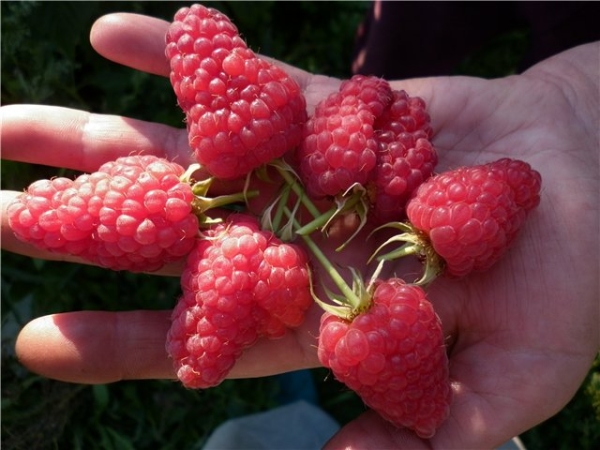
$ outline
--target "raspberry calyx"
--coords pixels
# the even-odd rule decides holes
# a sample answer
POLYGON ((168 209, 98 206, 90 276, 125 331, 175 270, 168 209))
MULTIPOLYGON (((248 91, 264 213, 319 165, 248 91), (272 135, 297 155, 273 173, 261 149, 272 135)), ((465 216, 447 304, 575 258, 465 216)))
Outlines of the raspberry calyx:
POLYGON ((377 248, 369 260, 369 264, 375 257, 379 263, 379 267, 383 266, 385 262, 392 261, 410 255, 416 256, 423 264, 423 272, 420 278, 413 283, 420 286, 426 286, 433 282, 445 270, 445 263, 435 250, 426 234, 416 228, 412 224, 405 222, 393 222, 374 229, 373 233, 385 228, 395 228, 402 232, 389 238, 377 248), (395 242, 401 242, 404 244, 392 251, 378 256, 382 249, 395 242))
POLYGON ((180 178, 183 183, 190 184, 194 197, 191 204, 192 210, 199 220, 199 225, 203 227, 222 222, 221 218, 209 216, 206 212, 212 209, 224 207, 232 207, 237 204, 247 204, 249 199, 259 196, 259 190, 248 190, 245 186, 243 191, 230 194, 224 194, 212 197, 208 194, 210 189, 216 178, 212 176, 199 180, 193 179, 193 174, 202 167, 200 164, 192 164, 180 178))

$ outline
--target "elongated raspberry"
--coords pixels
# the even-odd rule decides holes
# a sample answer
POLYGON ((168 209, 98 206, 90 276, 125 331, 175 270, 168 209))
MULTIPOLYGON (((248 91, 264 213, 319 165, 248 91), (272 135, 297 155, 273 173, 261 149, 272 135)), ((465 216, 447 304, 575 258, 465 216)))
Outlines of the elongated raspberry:
POLYGON ((224 379, 244 350, 253 345, 260 336, 271 338, 281 337, 287 329, 299 326, 304 321, 304 313, 312 303, 309 285, 307 258, 302 249, 292 244, 283 243, 270 232, 260 230, 258 222, 254 218, 243 215, 236 215, 229 218, 226 223, 215 226, 208 231, 204 239, 199 239, 189 256, 181 281, 183 294, 172 314, 172 324, 167 337, 167 351, 172 359, 179 379, 188 388, 205 388, 217 385, 224 379))
POLYGON ((9 224, 17 237, 38 247, 62 254, 75 255, 101 266, 115 270, 142 271, 156 271, 167 263, 184 258, 191 249, 198 233, 198 221, 192 210, 193 193, 189 185, 181 182, 179 177, 185 171, 181 166, 155 156, 128 156, 106 163, 95 173, 82 175, 74 179, 60 178, 36 181, 8 207, 9 224))
POLYGON ((448 415, 452 395, 450 387, 448 363, 440 321, 422 289, 415 285, 410 285, 399 279, 394 278, 377 282, 369 308, 349 321, 326 312, 322 317, 320 328, 318 355, 320 362, 331 370, 336 378, 358 394, 367 405, 396 426, 409 428, 423 438, 430 438, 448 415))
POLYGON ((166 54, 171 66, 170 80, 181 107, 186 114, 189 142, 197 160, 215 177, 229 179, 244 176, 254 169, 282 155, 299 144, 302 137, 302 126, 306 119, 306 104, 299 86, 283 69, 257 56, 240 37, 237 29, 227 16, 214 9, 196 4, 188 8, 182 8, 175 15, 166 36, 166 54))
POLYGON ((526 163, 522 161, 505 158, 488 164, 469 167, 462 167, 434 176, 420 186, 414 198, 408 203, 407 210, 408 217, 413 226, 423 234, 436 252, 444 260, 448 274, 463 276, 473 271, 486 270, 500 259, 507 250, 526 220, 527 214, 539 204, 540 198, 541 176, 526 163))

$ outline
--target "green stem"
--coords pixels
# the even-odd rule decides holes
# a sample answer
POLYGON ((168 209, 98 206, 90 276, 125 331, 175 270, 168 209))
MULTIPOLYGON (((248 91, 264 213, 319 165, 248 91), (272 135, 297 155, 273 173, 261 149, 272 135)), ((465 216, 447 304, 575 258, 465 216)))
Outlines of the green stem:
POLYGON ((361 196, 355 195, 343 200, 338 205, 331 208, 317 217, 313 220, 296 231, 298 235, 309 234, 326 226, 331 219, 338 214, 345 211, 351 211, 360 200, 361 196))
MULTIPOLYGON (((201 169, 201 165, 196 163, 195 164, 191 164, 180 177, 180 180, 185 183, 190 183, 192 178, 193 172, 194 174, 197 170, 201 169)), ((209 186, 212 181, 212 178, 209 178, 209 186)))
POLYGON ((296 178, 289 173, 289 171, 276 165, 277 170, 294 192, 299 198, 303 205, 310 213, 315 219, 319 217, 321 213, 311 200, 306 195, 302 186, 298 182, 296 178))
POLYGON ((201 213, 206 211, 209 209, 225 206, 233 203, 244 202, 248 199, 257 197, 259 193, 257 190, 241 193, 223 195, 212 198, 197 196, 193 199, 192 204, 194 210, 201 213))
POLYGON ((324 226, 338 210, 335 208, 331 208, 331 209, 320 215, 307 224, 294 231, 300 235, 306 235, 311 233, 324 226))
POLYGON ((421 251, 421 247, 417 244, 411 243, 410 242, 393 251, 383 255, 377 257, 378 261, 389 260, 394 259, 401 258, 408 255, 417 254, 421 251))
POLYGON ((284 187, 280 199, 279 197, 277 208, 274 215, 272 222, 272 226, 273 230, 279 230, 279 229, 284 212, 284 209, 288 202, 289 197, 290 193, 290 188, 288 184, 284 187))
MULTIPOLYGON (((320 263, 336 286, 348 301, 352 308, 357 310, 361 305, 361 300, 340 274, 334 267, 320 248, 312 239, 309 235, 300 235, 310 250, 320 263)), ((293 221, 295 230, 297 230, 300 226, 296 219, 292 219, 293 221)), ((285 213, 291 218, 292 212, 287 208, 285 208, 285 213)))

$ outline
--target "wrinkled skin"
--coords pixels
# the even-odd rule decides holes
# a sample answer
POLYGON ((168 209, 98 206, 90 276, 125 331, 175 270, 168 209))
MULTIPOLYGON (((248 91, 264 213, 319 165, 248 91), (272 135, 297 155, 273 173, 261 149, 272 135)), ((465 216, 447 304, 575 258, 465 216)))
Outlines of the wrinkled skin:
MULTIPOLYGON (((488 272, 458 280, 441 277, 430 287, 429 296, 441 318, 449 344, 450 369, 454 399, 450 416, 432 439, 425 442, 406 430, 395 429, 372 412, 367 412, 339 431, 327 448, 491 448, 545 420, 565 406, 580 386, 599 348, 598 230, 599 154, 598 136, 599 42, 569 50, 536 65, 521 75, 492 80, 463 77, 426 78, 393 82, 393 87, 423 98, 428 105, 440 158, 438 170, 506 157, 524 159, 541 173, 543 180, 541 205, 531 215, 510 253, 488 272)), ((173 368, 163 349, 170 311, 74 312, 35 319, 22 330, 17 341, 17 353, 23 364, 43 376, 79 383, 104 383, 127 379, 174 378, 173 368)), ((47 106, 15 105, 2 107, 2 158, 91 171, 106 161, 133 151, 175 158, 183 165, 190 160, 185 131, 154 123, 47 106)), ((98 19, 91 32, 91 43, 102 56, 135 69, 166 76, 169 68, 163 54, 166 21, 129 14, 114 14, 98 19)), ((314 340, 321 312, 315 305, 303 326, 278 341, 261 341, 243 356, 230 375, 234 378, 253 377, 318 366, 314 340)), ((317 102, 338 87, 340 81, 285 66, 303 87, 310 113, 317 102)), ((2 214, 2 248, 37 258, 58 259, 15 240, 2 214)), ((344 259, 356 261, 358 270, 368 255, 363 238, 348 247, 344 259)), ((17 192, 2 192, 3 209, 17 192)), ((181 267, 169 266, 162 274, 177 275, 181 267)))

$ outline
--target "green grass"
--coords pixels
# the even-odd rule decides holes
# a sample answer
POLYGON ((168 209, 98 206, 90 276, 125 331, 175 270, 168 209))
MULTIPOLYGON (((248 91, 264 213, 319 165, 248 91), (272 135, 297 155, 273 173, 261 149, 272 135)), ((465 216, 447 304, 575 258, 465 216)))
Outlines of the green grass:
MULTIPOLYGON (((179 294, 178 279, 113 272, 94 267, 36 260, 2 251, 2 446, 7 449, 199 449, 215 426, 229 418, 269 409, 276 405, 280 387, 277 377, 226 381, 216 388, 200 391, 187 391, 173 381, 132 381, 96 386, 75 385, 42 378, 27 371, 15 358, 14 343, 19 329, 33 318, 56 312, 97 309, 119 310, 171 308, 179 294)), ((169 20, 178 7, 189 3, 177 2, 2 2, 2 103, 45 103, 127 116, 181 126, 182 118, 167 80, 118 66, 96 55, 88 43, 89 30, 95 18, 112 11, 140 12, 169 20)), ((368 5, 364 2, 313 3, 309 2, 277 2, 243 3, 215 2, 211 3, 229 15, 254 49, 311 71, 348 78, 354 32, 368 5)), ((522 436, 529 449, 568 448, 592 449, 600 439, 600 378, 594 369, 572 402, 560 414, 522 436)), ((465 59, 456 73, 490 77, 514 73, 528 37, 527 30, 516 30, 485 45, 482 51, 465 59)), ((334 380, 325 369, 312 370, 321 405, 343 424, 365 410, 358 398, 334 380)), ((2 165, 2 188, 20 190, 36 179, 72 173, 59 169, 4 161, 2 165)))

